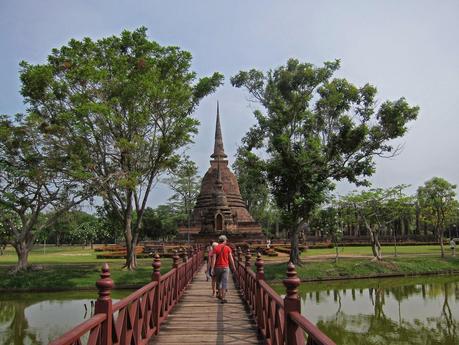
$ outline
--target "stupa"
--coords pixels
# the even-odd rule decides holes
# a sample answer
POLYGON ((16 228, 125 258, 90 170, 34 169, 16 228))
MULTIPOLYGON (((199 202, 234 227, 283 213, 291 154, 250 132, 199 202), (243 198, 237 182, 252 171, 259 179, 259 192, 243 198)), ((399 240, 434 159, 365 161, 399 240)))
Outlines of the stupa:
POLYGON ((233 242, 243 241, 260 240, 264 238, 261 230, 261 226, 256 222, 250 214, 241 196, 237 178, 231 171, 228 166, 227 156, 224 151, 224 147, 220 122, 219 106, 217 102, 217 110, 214 151, 211 156, 210 166, 203 178, 199 195, 193 211, 190 226, 183 225, 179 227, 179 234, 184 237, 189 237, 195 241, 207 241, 212 239, 216 239, 219 235, 224 234, 233 242))

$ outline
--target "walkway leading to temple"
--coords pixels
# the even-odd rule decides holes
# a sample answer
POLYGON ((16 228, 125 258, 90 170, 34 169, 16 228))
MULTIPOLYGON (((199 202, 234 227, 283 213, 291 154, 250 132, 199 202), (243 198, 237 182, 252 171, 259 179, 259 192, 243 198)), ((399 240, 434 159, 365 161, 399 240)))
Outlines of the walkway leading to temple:
POLYGON ((211 283, 206 280, 204 265, 194 278, 192 283, 185 292, 179 304, 175 307, 162 326, 159 334, 151 339, 149 345, 196 344, 264 344, 257 336, 257 330, 255 322, 249 314, 247 305, 243 302, 230 274, 229 281, 229 291, 227 297, 228 303, 222 305, 217 298, 211 296, 211 283))
POLYGON ((161 276, 161 259, 156 253, 153 262, 152 281, 114 304, 111 298, 111 291, 114 285, 108 264, 103 264, 101 278, 95 283, 100 293, 95 305, 95 315, 78 325, 50 343, 50 345, 102 345, 211 344, 322 345, 336 345, 301 313, 301 300, 298 294, 300 280, 293 264, 289 263, 283 284, 286 288, 284 299, 279 296, 264 279, 264 262, 259 252, 256 257, 256 273, 252 269, 252 255, 249 248, 245 254, 245 262, 241 248, 237 250, 233 275, 237 283, 237 288, 231 278, 229 284, 228 303, 222 304, 216 298, 211 296, 211 284, 205 280, 204 249, 200 244, 181 252, 181 258, 176 251, 173 256, 173 265, 170 271, 161 276))

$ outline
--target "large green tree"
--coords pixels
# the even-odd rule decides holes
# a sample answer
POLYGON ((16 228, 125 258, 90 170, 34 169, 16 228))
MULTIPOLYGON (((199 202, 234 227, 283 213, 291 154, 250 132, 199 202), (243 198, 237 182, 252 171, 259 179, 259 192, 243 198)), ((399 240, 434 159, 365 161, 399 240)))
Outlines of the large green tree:
POLYGON ((78 167, 81 171, 81 181, 96 180, 101 191, 100 195, 112 209, 122 225, 127 251, 125 267, 132 270, 136 268, 135 248, 141 232, 142 220, 148 198, 158 176, 178 161, 177 150, 190 142, 197 131, 198 121, 191 116, 202 98, 212 92, 221 84, 223 77, 218 72, 209 77, 196 80, 196 74, 191 69, 191 54, 176 47, 161 46, 157 43, 148 39, 145 27, 132 31, 123 31, 121 35, 104 38, 96 41, 86 38, 80 41, 72 39, 66 46, 53 50, 46 64, 34 65, 25 62, 21 64, 22 93, 31 111, 43 121, 43 129, 54 134, 54 145, 61 148, 65 155, 79 158, 78 167))
POLYGON ((396 101, 385 101, 378 107, 376 97, 376 87, 367 84, 359 88, 345 79, 333 78, 334 72, 340 67, 339 61, 327 62, 320 68, 308 63, 301 63, 295 59, 289 59, 286 65, 264 73, 258 70, 242 71, 231 79, 233 86, 246 88, 253 98, 263 106, 265 113, 257 109, 254 113, 258 123, 248 132, 244 140, 245 145, 248 150, 265 148, 262 154, 271 191, 278 206, 282 210, 284 223, 290 228, 292 249, 291 260, 295 263, 299 261, 298 234, 310 217, 314 209, 324 201, 326 193, 334 186, 334 181, 345 180, 359 185, 367 183, 367 177, 375 172, 374 156, 393 156, 398 150, 392 143, 393 139, 403 136, 407 129, 407 123, 417 117, 419 107, 412 107, 402 98, 396 101))
POLYGON ((454 221, 458 203, 456 199, 456 185, 452 184, 446 180, 440 177, 434 177, 423 184, 425 185, 419 187, 417 191, 417 196, 422 218, 426 223, 430 224, 434 227, 434 231, 439 241, 441 249, 441 256, 444 257, 444 234, 445 226, 452 224, 454 221))
POLYGON ((28 116, 18 115, 14 117, 4 115, 0 117, 0 220, 8 241, 14 248, 18 256, 17 271, 25 270, 29 267, 28 256, 34 244, 37 233, 48 227, 59 218, 61 214, 90 197, 93 191, 88 188, 82 188, 80 184, 68 178, 79 173, 72 166, 72 160, 61 156, 59 151, 49 145, 47 137, 41 130, 41 124, 33 114, 28 116), (42 216, 46 210, 47 216, 42 216))

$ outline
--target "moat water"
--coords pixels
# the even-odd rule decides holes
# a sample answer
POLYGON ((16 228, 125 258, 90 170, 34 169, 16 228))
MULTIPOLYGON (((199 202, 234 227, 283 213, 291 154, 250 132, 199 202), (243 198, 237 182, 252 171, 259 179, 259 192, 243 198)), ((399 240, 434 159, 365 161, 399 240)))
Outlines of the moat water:
MULTIPOLYGON (((301 294, 302 313, 338 344, 354 345, 399 344, 425 345, 429 344, 454 345, 459 345, 459 275, 454 276, 429 276, 410 278, 392 278, 316 283, 303 283, 300 290, 301 294)), ((276 285, 275 289, 280 295, 285 291, 283 285, 276 285)))
MULTIPOLYGON (((0 292, 0 345, 43 345, 48 343, 91 316, 91 304, 97 297, 97 291, 87 291, 67 292, 25 293, 16 293, 0 292)), ((125 290, 115 290, 111 292, 114 301, 129 295, 133 291, 125 290)))
MULTIPOLYGON (((409 278, 359 280, 318 283, 303 283, 301 287, 302 313, 338 344, 354 345, 420 344, 459 345, 459 275, 454 276, 436 276, 409 278)), ((47 344, 52 340, 91 316, 91 302, 98 296, 96 291, 83 291, 79 292, 27 293, 0 293, 0 344, 29 345, 38 345, 47 344)), ((111 295, 116 300, 122 298, 133 291, 114 291, 111 295)), ((282 284, 273 286, 281 295, 284 291, 282 284)))

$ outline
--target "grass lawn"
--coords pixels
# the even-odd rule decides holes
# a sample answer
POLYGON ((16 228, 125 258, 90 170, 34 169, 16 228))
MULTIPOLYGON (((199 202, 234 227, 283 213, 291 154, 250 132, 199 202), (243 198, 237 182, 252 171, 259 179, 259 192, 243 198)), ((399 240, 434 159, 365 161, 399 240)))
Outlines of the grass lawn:
MULTIPOLYGON (((421 254, 425 254, 440 255, 440 245, 419 245, 417 246, 397 246, 397 253, 400 255, 421 254)), ((348 255, 365 255, 372 256, 371 246, 347 246, 345 247, 339 247, 339 254, 348 255)), ((321 249, 308 249, 302 253, 302 257, 314 256, 321 255, 335 255, 337 249, 333 248, 323 248, 321 249)), ((389 256, 394 254, 394 247, 386 245, 382 247, 383 256, 389 256)), ((449 255, 449 247, 445 245, 445 252, 449 255)))
MULTIPOLYGON (((337 264, 332 260, 327 260, 308 262, 304 262, 302 266, 297 266, 296 269, 299 277, 303 280, 313 280, 341 278, 372 277, 370 276, 397 274, 408 275, 442 272, 459 272, 459 257, 454 257, 448 256, 443 259, 438 256, 427 256, 419 257, 411 256, 409 257, 386 257, 379 262, 364 258, 346 258, 340 259, 337 264)), ((286 276, 286 263, 276 263, 274 264, 265 264, 264 270, 266 280, 283 280, 286 276)))
MULTIPOLYGON (((89 248, 83 249, 79 247, 59 247, 49 246, 44 253, 43 248, 34 248, 29 257, 29 262, 34 265, 40 265, 44 269, 15 274, 8 273, 16 262, 17 258, 13 248, 8 247, 4 255, 0 257, 0 288, 9 289, 25 289, 29 288, 44 289, 93 288, 100 275, 100 270, 104 262, 108 262, 110 266, 111 276, 117 287, 137 285, 143 285, 150 281, 152 270, 152 259, 138 259, 138 269, 134 272, 122 270, 124 259, 97 259, 94 251, 89 248)), ((162 259, 161 273, 165 273, 172 267, 171 259, 162 259)))

